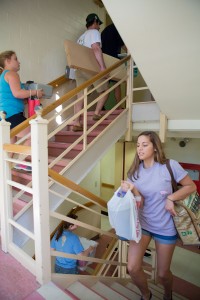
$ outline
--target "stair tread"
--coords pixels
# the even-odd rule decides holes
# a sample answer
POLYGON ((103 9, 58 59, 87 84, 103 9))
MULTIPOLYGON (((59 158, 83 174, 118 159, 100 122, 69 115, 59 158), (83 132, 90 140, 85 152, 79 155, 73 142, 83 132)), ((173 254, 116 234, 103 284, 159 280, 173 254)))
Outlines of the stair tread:
MULTIPOLYGON (((112 114, 117 115, 115 114, 119 114, 125 109, 118 109, 114 110, 111 114, 112 116, 112 114)), ((93 117, 94 111, 88 111, 87 114, 88 115, 90 116, 91 114, 93 117)), ((104 115, 106 114, 108 110, 106 110, 101 113, 104 115)))
POLYGON ((115 290, 119 292, 123 295, 129 299, 133 299, 133 295, 134 296, 134 300, 139 300, 141 299, 141 295, 138 293, 132 290, 131 290, 125 286, 124 286, 121 284, 117 282, 113 282, 115 283, 112 283, 111 287, 115 290))
MULTIPOLYGON (((67 147, 71 146, 71 143, 55 142, 50 142, 47 144, 51 147, 52 147, 58 148, 59 145, 59 148, 69 148, 67 147)), ((80 150, 82 150, 83 146, 82 144, 78 144, 74 146, 73 149, 80 150)))
MULTIPOLYGON (((136 293, 141 295, 141 293, 137 286, 135 285, 131 282, 130 282, 125 286, 131 290, 135 291, 136 293)), ((163 299, 163 294, 162 294, 158 292, 156 294, 156 292, 151 290, 154 297, 154 299, 163 299)))
MULTIPOLYGON (((149 282, 149 287, 154 290, 154 294, 156 291, 162 294, 163 296, 163 288, 162 286, 158 284, 159 285, 152 284, 154 283, 149 282)), ((183 300, 186 299, 188 299, 182 296, 177 294, 178 293, 173 292, 173 298, 174 300, 183 299, 183 300)))
POLYGON ((81 282, 77 281, 75 282, 69 286, 68 286, 67 290, 68 290, 78 297, 80 297, 81 300, 86 300, 90 299, 95 300, 100 300, 104 299, 94 291, 83 284, 81 282))
POLYGON ((92 289, 100 294, 106 298, 110 300, 117 300, 115 299, 122 300, 130 299, 126 297, 121 294, 120 294, 116 291, 110 287, 99 281, 97 283, 92 286, 92 289))
MULTIPOLYGON (((100 124, 98 125, 106 125, 110 124, 113 119, 109 119, 105 118, 107 119, 102 120, 100 124)), ((88 119, 87 121, 87 125, 92 125, 98 122, 92 119, 88 119)), ((68 124, 69 126, 73 126, 74 125, 73 122, 68 124)))
MULTIPOLYGON (((56 165, 62 166, 65 166, 71 162, 71 159, 65 158, 60 159, 56 164, 56 165)), ((52 156, 48 156, 48 162, 50 163, 56 159, 56 157, 52 156)))
POLYGON ((63 290, 61 289, 52 282, 50 282, 46 284, 41 286, 37 291, 44 299, 49 300, 53 300, 57 299, 62 300, 68 300, 66 299, 72 300, 73 298, 63 290))
MULTIPOLYGON (((73 135, 76 136, 80 136, 84 133, 81 131, 79 131, 75 132, 71 130, 63 130, 59 131, 56 135, 64 135, 69 136, 73 135)), ((100 133, 102 132, 99 130, 94 130, 87 135, 89 136, 96 136, 100 133)))
POLYGON ((18 170, 12 169, 12 174, 20 177, 26 179, 31 180, 32 176, 32 174, 22 170, 18 170))
MULTIPOLYGON (((151 282, 148 282, 149 287, 155 299, 163 299, 164 290, 162 286, 161 285, 157 285, 151 282)), ((132 290, 133 290, 138 293, 140 293, 139 289, 131 282, 130 282, 125 286, 127 287, 132 290)), ((184 298, 184 297, 173 292, 173 299, 176 300, 182 300, 180 299, 184 300, 184 299, 186 300, 186 298, 184 298)))

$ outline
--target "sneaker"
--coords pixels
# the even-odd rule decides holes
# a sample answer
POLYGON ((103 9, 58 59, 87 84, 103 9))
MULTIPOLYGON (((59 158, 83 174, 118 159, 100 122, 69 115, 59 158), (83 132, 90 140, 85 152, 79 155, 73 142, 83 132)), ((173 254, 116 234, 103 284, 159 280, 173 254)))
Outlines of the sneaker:
POLYGON ((97 121, 100 120, 103 116, 102 115, 98 115, 94 114, 93 116, 93 120, 97 121))
POLYGON ((76 132, 81 131, 83 131, 83 127, 78 125, 74 125, 72 129, 72 131, 76 132))
POLYGON ((30 166, 25 165, 21 164, 18 164, 14 166, 14 169, 21 170, 28 172, 32 172, 32 167, 30 166))

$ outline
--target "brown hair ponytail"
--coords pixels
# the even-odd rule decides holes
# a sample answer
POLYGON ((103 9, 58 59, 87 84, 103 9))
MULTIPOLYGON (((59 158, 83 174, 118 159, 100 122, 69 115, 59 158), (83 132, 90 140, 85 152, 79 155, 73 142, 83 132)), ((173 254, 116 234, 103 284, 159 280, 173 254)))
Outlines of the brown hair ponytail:
MULTIPOLYGON (((58 228, 56 236, 56 238, 57 242, 62 235, 64 230, 66 230, 72 225, 74 224, 71 222, 62 221, 58 228)), ((69 217, 73 219, 77 219, 78 217, 78 216, 74 214, 70 214, 66 216, 69 217)))
POLYGON ((15 52, 11 50, 7 50, 9 51, 5 51, 0 53, 0 74, 4 71, 5 63, 6 59, 10 59, 13 54, 15 54, 15 52))

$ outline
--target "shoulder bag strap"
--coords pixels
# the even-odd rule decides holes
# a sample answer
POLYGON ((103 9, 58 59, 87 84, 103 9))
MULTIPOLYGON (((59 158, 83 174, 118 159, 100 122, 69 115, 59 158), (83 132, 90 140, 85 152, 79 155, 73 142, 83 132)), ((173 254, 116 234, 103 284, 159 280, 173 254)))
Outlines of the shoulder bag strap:
POLYGON ((177 183, 176 182, 174 178, 173 172, 170 164, 170 160, 168 158, 166 161, 166 166, 170 174, 171 178, 171 180, 173 191, 177 191, 178 189, 177 183))

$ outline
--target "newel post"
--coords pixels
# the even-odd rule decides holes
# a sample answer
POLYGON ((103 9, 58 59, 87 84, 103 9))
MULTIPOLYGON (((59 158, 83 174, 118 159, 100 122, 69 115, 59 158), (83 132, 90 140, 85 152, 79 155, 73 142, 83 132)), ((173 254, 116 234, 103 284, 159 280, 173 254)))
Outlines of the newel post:
POLYGON ((3 146, 5 144, 9 144, 10 142, 10 126, 11 124, 5 120, 6 116, 5 112, 1 110, 0 115, 1 119, 0 124, 0 180, 1 184, 0 191, 0 210, 1 232, 1 245, 2 249, 4 252, 8 252, 9 233, 8 218, 8 214, 9 208, 11 211, 12 203, 12 198, 8 197, 8 189, 10 189, 7 184, 7 179, 10 179, 11 175, 11 172, 10 167, 8 163, 5 159, 7 158, 9 154, 8 153, 4 151, 3 146))
POLYGON ((51 267, 50 244, 49 207, 48 179, 48 150, 47 146, 48 140, 48 130, 47 132, 48 125, 48 121, 42 118, 41 115, 42 109, 39 105, 36 109, 37 118, 30 121, 31 129, 31 140, 32 162, 32 176, 33 198, 33 208, 35 243, 36 274, 37 281, 41 284, 48 283, 51 279, 51 267))

